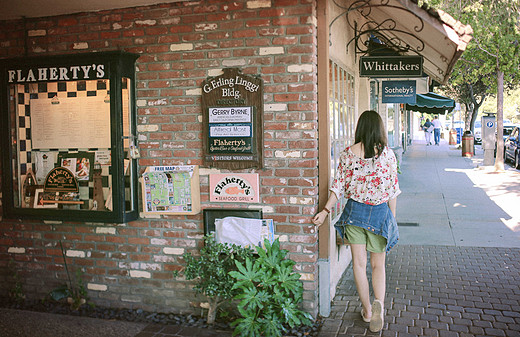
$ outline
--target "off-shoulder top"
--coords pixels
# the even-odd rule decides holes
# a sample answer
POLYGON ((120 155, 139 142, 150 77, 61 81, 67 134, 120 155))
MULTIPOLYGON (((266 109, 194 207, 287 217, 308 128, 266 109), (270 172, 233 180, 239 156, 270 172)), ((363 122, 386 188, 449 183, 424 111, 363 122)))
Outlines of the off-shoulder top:
POLYGON ((397 160, 392 150, 387 147, 383 149, 382 153, 375 157, 367 159, 363 159, 359 157, 352 152, 351 147, 347 147, 340 155, 340 162, 336 171, 334 180, 330 190, 335 193, 338 198, 343 195, 348 199, 352 199, 358 202, 373 205, 377 205, 388 202, 389 200, 398 196, 401 192, 399 188, 397 173, 397 160))

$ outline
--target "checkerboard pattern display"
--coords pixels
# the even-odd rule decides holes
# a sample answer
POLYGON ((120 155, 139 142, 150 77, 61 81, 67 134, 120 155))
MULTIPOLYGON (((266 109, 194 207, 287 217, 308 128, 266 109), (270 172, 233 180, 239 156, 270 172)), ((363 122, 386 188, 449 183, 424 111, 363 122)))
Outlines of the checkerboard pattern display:
MULTIPOLYGON (((58 103, 60 98, 83 97, 109 97, 109 89, 107 81, 103 80, 95 81, 47 82, 41 83, 17 84, 17 113, 18 117, 17 121, 18 139, 18 168, 21 178, 19 184, 20 191, 29 167, 35 172, 33 151, 45 151, 56 152, 56 159, 59 153, 64 154, 76 153, 82 151, 95 153, 96 151, 107 150, 111 149, 100 149, 96 148, 80 149, 69 148, 51 149, 36 149, 32 148, 31 135, 31 101, 39 99, 55 99, 58 103)), ((88 208, 92 208, 94 189, 94 181, 90 180, 78 180, 80 200, 89 201, 88 208)), ((102 165, 102 183, 105 201, 110 193, 111 180, 110 165, 102 165)), ((94 163, 91 163, 90 174, 93 174, 94 163)))

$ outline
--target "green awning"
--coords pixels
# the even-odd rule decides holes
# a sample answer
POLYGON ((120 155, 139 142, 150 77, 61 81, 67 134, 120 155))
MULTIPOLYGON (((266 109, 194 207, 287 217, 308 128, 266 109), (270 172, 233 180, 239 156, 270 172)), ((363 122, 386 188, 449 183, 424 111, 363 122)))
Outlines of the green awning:
POLYGON ((406 104, 406 110, 416 111, 424 113, 435 114, 444 114, 453 110, 455 106, 455 100, 430 92, 424 94, 416 94, 416 104, 406 104))

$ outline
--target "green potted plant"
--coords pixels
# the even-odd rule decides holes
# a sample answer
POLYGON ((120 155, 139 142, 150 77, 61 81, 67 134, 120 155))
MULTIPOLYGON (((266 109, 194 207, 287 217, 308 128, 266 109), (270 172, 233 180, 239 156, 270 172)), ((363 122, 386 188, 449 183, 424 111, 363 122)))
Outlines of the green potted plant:
POLYGON ((247 257, 244 264, 236 260, 238 270, 229 272, 236 282, 232 289, 240 290, 234 299, 240 300, 238 309, 242 317, 231 323, 235 326, 234 335, 257 337, 264 336, 277 337, 286 331, 286 326, 293 327, 303 325, 311 325, 313 316, 299 309, 299 305, 303 298, 303 283, 299 280, 300 274, 293 272, 294 261, 285 258, 288 251, 280 249, 280 243, 278 239, 271 244, 265 239, 265 248, 257 248, 258 258, 247 257))
MULTIPOLYGON (((234 279, 229 274, 229 272, 236 270, 236 262, 240 263, 253 256, 253 251, 248 248, 244 248, 240 246, 221 243, 217 243, 213 235, 208 235, 204 237, 205 245, 201 250, 199 256, 195 256, 190 253, 182 254, 186 262, 186 266, 183 272, 187 280, 196 280, 194 288, 196 292, 204 295, 208 298, 209 304, 209 309, 207 317, 207 323, 212 324, 215 322, 217 310, 221 304, 233 298, 238 291, 234 286, 234 279)), ((176 271, 173 276, 179 276, 180 272, 176 271)))

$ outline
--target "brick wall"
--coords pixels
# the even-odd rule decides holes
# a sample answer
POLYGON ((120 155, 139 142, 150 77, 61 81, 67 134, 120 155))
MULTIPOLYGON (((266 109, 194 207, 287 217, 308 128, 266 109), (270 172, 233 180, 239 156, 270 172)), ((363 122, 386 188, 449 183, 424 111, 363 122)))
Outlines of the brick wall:
MULTIPOLYGON (((201 101, 200 83, 209 76, 217 75, 224 67, 240 67, 245 74, 260 74, 264 82, 264 146, 265 168, 259 171, 261 188, 260 203, 247 206, 263 209, 264 217, 274 219, 277 233, 293 260, 304 284, 304 309, 317 314, 317 235, 309 220, 316 211, 317 195, 317 154, 316 21, 315 0, 285 0, 221 1, 209 0, 184 2, 144 7, 34 19, 0 22, 0 57, 64 54, 121 49, 142 55, 137 62, 137 93, 139 145, 141 149, 140 172, 148 165, 202 164, 201 101)), ((95 304, 116 307, 133 307, 161 311, 193 311, 203 299, 194 297, 189 284, 172 276, 172 272, 182 267, 182 254, 188 251, 195 252, 201 247, 203 233, 202 218, 201 214, 193 216, 174 216, 136 221, 126 224, 55 223, 1 220, 0 244, 1 291, 7 293, 12 272, 6 268, 11 259, 24 284, 24 290, 28 297, 40 298, 66 279, 59 239, 63 242, 69 268, 83 270, 91 299, 95 304)), ((210 203, 208 192, 208 168, 201 167, 201 199, 203 207, 236 207, 236 205, 210 203)))

